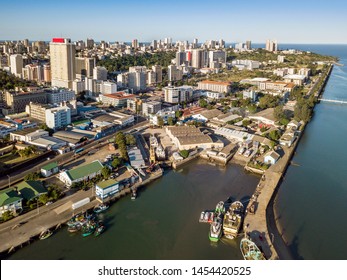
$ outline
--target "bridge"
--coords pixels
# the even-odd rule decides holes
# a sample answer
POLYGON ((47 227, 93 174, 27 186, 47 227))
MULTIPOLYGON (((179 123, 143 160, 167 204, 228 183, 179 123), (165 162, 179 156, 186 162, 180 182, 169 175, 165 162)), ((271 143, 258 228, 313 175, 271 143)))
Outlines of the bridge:
POLYGON ((339 104, 347 104, 347 101, 346 100, 342 100, 332 99, 319 98, 318 100, 320 101, 332 103, 339 104))

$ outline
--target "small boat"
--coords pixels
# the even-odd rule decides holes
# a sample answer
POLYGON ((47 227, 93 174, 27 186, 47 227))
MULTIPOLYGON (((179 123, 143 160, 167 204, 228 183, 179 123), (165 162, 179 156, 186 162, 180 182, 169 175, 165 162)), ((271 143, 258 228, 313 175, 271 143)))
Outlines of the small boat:
POLYGON ((214 219, 214 213, 213 212, 209 212, 208 221, 207 219, 208 223, 212 223, 214 219))
POLYGON ((199 222, 205 222, 204 217, 205 217, 205 213, 203 210, 200 215, 199 222))
POLYGON ((100 213, 107 210, 109 207, 109 205, 105 204, 101 204, 95 207, 94 208, 94 213, 100 213))
POLYGON ((230 206, 230 207, 226 213, 225 213, 223 221, 223 232, 225 236, 229 239, 234 239, 238 234, 240 230, 243 220, 244 214, 243 216, 244 211, 244 207, 242 203, 239 201, 234 201, 230 206))
POLYGON ((68 227, 68 231, 71 233, 73 233, 79 231, 81 229, 81 225, 79 224, 75 225, 73 225, 68 227))
POLYGON ((244 259, 247 260, 267 260, 261 251, 254 242, 244 237, 241 241, 240 245, 240 249, 244 259))
POLYGON ((225 210, 224 206, 224 202, 222 201, 221 201, 217 203, 215 210, 216 214, 224 214, 225 210))
POLYGON ((134 200, 137 198, 137 193, 135 189, 134 189, 131 194, 131 199, 134 200))
POLYGON ((104 225, 99 225, 96 229, 94 233, 95 236, 98 236, 106 230, 104 229, 106 229, 104 225))
POLYGON ((209 236, 210 241, 214 242, 218 242, 220 238, 222 235, 222 217, 220 216, 216 216, 214 220, 210 227, 209 236))
POLYGON ((42 240, 49 238, 53 233, 52 231, 48 229, 49 230, 46 230, 40 233, 42 234, 39 235, 39 239, 42 240))
POLYGON ((82 229, 82 236, 85 237, 90 235, 94 233, 95 229, 95 226, 88 226, 90 225, 87 226, 83 228, 82 229))

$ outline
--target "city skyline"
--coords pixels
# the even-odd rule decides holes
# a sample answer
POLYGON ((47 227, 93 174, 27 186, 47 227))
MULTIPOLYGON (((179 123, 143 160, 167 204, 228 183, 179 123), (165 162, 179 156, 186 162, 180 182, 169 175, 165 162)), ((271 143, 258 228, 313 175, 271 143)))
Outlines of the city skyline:
POLYGON ((290 5, 267 0, 261 2, 255 1, 249 1, 245 3, 232 3, 228 1, 219 1, 213 11, 206 1, 191 1, 187 3, 181 0, 171 3, 155 0, 146 2, 134 1, 125 3, 120 1, 106 1, 96 3, 89 1, 69 1, 50 2, 36 1, 34 4, 19 0, 1 4, 3 12, 0 21, 0 25, 7 27, 0 30, 0 40, 17 40, 24 39, 49 41, 52 37, 64 37, 76 40, 91 38, 96 40, 117 41, 129 42, 136 38, 141 42, 149 42, 155 39, 170 37, 174 40, 191 40, 198 38, 200 43, 210 39, 218 39, 222 38, 227 42, 236 42, 250 40, 256 43, 264 43, 268 39, 277 39, 279 43, 309 43, 346 44, 347 38, 343 36, 343 27, 347 25, 347 19, 343 16, 347 10, 347 4, 340 1, 329 2, 323 1, 308 1, 304 2, 297 0, 291 1, 290 5))

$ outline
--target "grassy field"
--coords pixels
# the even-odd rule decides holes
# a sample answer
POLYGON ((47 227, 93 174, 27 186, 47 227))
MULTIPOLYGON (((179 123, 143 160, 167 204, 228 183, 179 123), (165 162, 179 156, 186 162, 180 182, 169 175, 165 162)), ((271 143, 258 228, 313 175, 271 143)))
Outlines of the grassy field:
POLYGON ((22 158, 17 154, 16 154, 9 153, 2 156, 0 156, 0 162, 4 164, 10 165, 17 164, 23 161, 27 160, 36 156, 34 154, 28 157, 22 158))

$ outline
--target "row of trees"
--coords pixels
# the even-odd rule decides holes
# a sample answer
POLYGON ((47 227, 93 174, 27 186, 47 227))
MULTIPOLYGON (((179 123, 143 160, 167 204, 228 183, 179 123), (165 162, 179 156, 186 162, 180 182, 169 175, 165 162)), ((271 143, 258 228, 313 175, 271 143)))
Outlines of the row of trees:
POLYGON ((35 86, 37 85, 36 82, 24 80, 19 78, 12 74, 10 74, 3 70, 0 70, 0 90, 8 90, 15 89, 16 86, 20 87, 35 86))
POLYGON ((121 56, 114 58, 109 57, 105 59, 98 62, 98 66, 104 66, 109 72, 122 71, 128 71, 130 66, 145 66, 150 67, 153 65, 161 65, 162 67, 166 67, 171 64, 171 59, 175 58, 175 54, 174 50, 169 52, 158 52, 151 54, 152 53, 147 53, 131 55, 127 55, 121 56))

